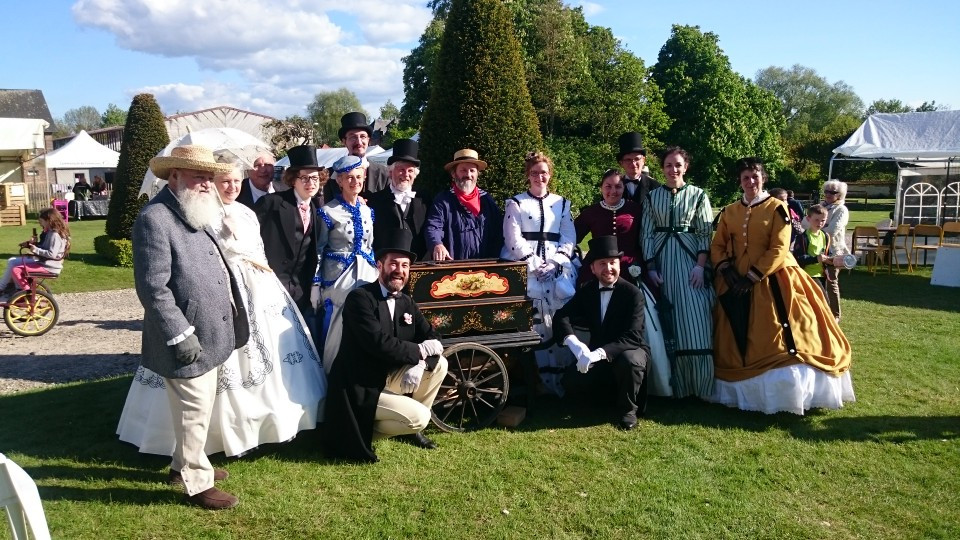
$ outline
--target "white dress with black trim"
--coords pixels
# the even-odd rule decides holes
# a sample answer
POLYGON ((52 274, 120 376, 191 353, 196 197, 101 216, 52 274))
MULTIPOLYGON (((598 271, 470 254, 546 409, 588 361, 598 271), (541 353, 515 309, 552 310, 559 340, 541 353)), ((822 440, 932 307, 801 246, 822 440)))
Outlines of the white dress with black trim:
MULTIPOLYGON (((534 302, 534 330, 539 333, 545 343, 552 340, 552 316, 575 294, 579 259, 574 262, 573 251, 576 241, 576 233, 571 214, 570 201, 558 195, 550 193, 540 198, 526 192, 507 199, 504 220, 504 245, 500 258, 518 261, 526 261, 528 273, 527 294, 534 302), (539 280, 535 272, 544 262, 553 262, 557 268, 552 275, 539 280)), ((564 369, 575 361, 566 346, 553 344, 548 348, 537 350, 535 354, 542 382, 548 390, 562 396, 561 376, 564 369)))

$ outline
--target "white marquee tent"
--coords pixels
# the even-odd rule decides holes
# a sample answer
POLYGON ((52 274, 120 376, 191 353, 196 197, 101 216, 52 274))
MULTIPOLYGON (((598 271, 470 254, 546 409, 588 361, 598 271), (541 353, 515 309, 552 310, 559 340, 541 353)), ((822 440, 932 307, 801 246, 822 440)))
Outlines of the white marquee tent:
POLYGON ((829 177, 833 177, 833 161, 847 161, 868 160, 896 162, 898 167, 896 221, 914 223, 939 223, 960 218, 960 110, 894 114, 880 113, 869 116, 844 144, 836 148, 830 162, 829 177))
POLYGON ((50 169, 82 169, 105 168, 116 168, 120 153, 104 146, 96 141, 85 131, 81 131, 70 142, 58 149, 45 154, 46 167, 50 169))

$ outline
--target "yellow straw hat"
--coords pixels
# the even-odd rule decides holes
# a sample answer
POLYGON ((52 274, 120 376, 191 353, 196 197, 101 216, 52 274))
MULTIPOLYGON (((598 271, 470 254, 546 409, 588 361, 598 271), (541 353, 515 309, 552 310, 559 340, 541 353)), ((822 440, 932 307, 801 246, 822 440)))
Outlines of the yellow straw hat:
POLYGON ((158 156, 151 159, 149 163, 150 169, 157 178, 167 180, 171 169, 184 169, 208 172, 215 174, 229 173, 234 167, 230 164, 218 163, 210 149, 200 145, 183 145, 172 149, 170 156, 158 156))
POLYGON ((468 148, 457 151, 454 155, 453 161, 448 163, 444 166, 445 170, 449 172, 459 164, 462 163, 473 163, 477 168, 480 173, 487 168, 487 163, 479 159, 478 153, 474 150, 468 148))

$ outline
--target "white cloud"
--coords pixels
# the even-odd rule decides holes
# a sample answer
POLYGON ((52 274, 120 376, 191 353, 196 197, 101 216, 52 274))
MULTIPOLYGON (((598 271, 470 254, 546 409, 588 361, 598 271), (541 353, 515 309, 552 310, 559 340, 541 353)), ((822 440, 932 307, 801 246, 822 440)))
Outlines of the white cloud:
POLYGON ((358 95, 362 103, 402 102, 402 59, 430 21, 431 15, 422 0, 284 0, 78 0, 73 7, 73 16, 80 25, 101 29, 114 34, 119 47, 160 56, 193 58, 200 68, 214 72, 238 73, 243 83, 221 83, 212 75, 210 81, 198 86, 175 82, 136 89, 155 93, 164 111, 197 109, 217 105, 231 105, 273 115, 300 114, 316 92, 346 87, 358 95))
POLYGON ((585 16, 589 17, 603 12, 605 8, 601 5, 597 3, 584 0, 578 0, 571 3, 575 6, 581 7, 583 12, 585 16))

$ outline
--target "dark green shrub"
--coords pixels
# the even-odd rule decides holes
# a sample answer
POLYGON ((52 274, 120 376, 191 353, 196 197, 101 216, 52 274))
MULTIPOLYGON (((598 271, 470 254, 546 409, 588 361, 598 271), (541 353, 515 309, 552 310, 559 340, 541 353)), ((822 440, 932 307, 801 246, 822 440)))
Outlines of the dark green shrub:
POLYGON ((106 235, 102 235, 94 238, 94 246, 96 253, 108 258, 117 266, 122 267, 133 267, 133 253, 131 240, 127 239, 113 239, 106 235))

